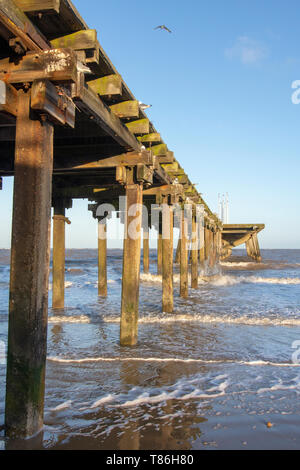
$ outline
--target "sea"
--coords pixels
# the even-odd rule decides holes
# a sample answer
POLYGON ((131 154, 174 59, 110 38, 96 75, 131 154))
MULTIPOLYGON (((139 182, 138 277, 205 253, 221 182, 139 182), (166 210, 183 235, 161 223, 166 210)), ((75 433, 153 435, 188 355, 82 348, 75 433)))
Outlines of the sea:
POLYGON ((51 307, 51 277, 49 288, 49 315, 44 428, 41 434, 25 442, 4 440, 4 412, 9 283, 9 250, 0 250, 0 448, 132 450, 261 449, 300 449, 300 250, 262 250, 262 263, 258 264, 249 259, 243 250, 234 250, 234 256, 222 263, 212 272, 207 265, 199 273, 199 287, 195 290, 190 289, 188 299, 179 298, 179 274, 176 265, 174 277, 174 314, 161 312, 162 289, 161 278, 157 275, 156 252, 150 251, 150 274, 145 274, 141 270, 139 328, 139 340, 135 348, 120 347, 119 341, 122 259, 122 250, 108 250, 108 298, 99 298, 97 294, 97 250, 82 249, 66 251, 66 292, 64 309, 53 311, 51 307))

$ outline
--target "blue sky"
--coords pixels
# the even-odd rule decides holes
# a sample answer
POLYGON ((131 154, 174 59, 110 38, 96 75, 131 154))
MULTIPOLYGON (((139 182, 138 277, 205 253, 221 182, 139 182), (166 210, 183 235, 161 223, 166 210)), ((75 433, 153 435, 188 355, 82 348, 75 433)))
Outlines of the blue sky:
MULTIPOLYGON (((266 223, 266 230, 260 235, 261 247, 266 248, 300 248, 300 219, 299 150, 300 106, 292 103, 292 82, 300 79, 299 21, 300 5, 296 0, 286 2, 275 0, 218 0, 211 1, 187 0, 183 2, 167 0, 146 3, 135 0, 125 1, 74 0, 75 5, 90 27, 97 29, 100 43, 137 98, 152 105, 148 115, 194 183, 199 183, 198 188, 213 211, 218 211, 218 193, 230 193, 230 223, 266 223), (152 28, 164 23, 174 32, 156 31, 152 28)), ((85 201, 78 201, 68 213, 73 223, 67 230, 67 246, 72 247, 96 247, 96 229, 85 201)), ((2 228, 0 232, 0 247, 10 247, 10 228, 11 182, 4 180, 4 190, 0 195, 2 228)))

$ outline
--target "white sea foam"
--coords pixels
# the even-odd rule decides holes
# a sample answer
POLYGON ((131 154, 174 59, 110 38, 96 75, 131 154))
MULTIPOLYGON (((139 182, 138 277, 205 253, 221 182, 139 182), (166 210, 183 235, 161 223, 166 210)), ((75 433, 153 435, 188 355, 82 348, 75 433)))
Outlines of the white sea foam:
POLYGON ((49 323, 90 323, 90 318, 84 315, 79 315, 77 316, 50 316, 48 320, 49 323))
POLYGON ((207 364, 232 364, 250 366, 262 366, 285 367, 290 367, 299 368, 300 364, 290 363, 279 363, 261 360, 246 361, 230 360, 208 360, 196 358, 182 358, 170 357, 166 358, 150 357, 97 357, 73 358, 64 358, 59 356, 57 357, 48 357, 47 361, 68 364, 81 364, 88 363, 107 362, 107 363, 122 362, 129 363, 127 362, 148 363, 177 363, 190 364, 194 363, 207 364))
POLYGON ((59 411, 66 410, 64 409, 69 409, 72 405, 72 401, 70 400, 67 401, 59 405, 54 408, 51 408, 50 411, 54 412, 59 411))
MULTIPOLYGON (((252 276, 236 276, 216 274, 211 276, 205 276, 203 275, 199 276, 198 280, 200 284, 210 284, 214 286, 226 286, 235 285, 241 283, 268 284, 289 285, 300 285, 300 278, 278 278, 274 277, 252 276)), ((159 275, 156 275, 148 273, 141 273, 141 281, 145 282, 154 283, 161 283, 163 278, 159 275)), ((174 274, 174 283, 180 283, 180 274, 174 274)))
MULTIPOLYGON (((193 322, 211 324, 226 324, 262 326, 300 326, 300 318, 294 318, 276 317, 274 318, 250 316, 238 316, 234 317, 227 315, 216 315, 194 314, 190 314, 167 314, 142 316, 138 319, 139 324, 164 324, 181 322, 186 323, 193 322)), ((106 316, 101 319, 106 323, 120 323, 120 317, 112 316, 106 316)))

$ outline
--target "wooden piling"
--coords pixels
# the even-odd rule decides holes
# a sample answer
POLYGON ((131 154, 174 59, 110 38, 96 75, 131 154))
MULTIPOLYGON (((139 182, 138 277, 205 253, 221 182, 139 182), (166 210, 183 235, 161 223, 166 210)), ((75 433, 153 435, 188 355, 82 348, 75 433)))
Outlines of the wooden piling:
POLYGON ((52 309, 64 309, 65 283, 65 208, 62 204, 56 203, 54 207, 53 226, 53 258, 52 281, 53 286, 52 293, 52 309))
POLYGON ((180 234, 181 238, 180 251, 180 297, 184 298, 188 298, 188 244, 187 233, 188 235, 187 226, 187 221, 184 215, 184 211, 182 211, 181 218, 181 229, 180 234))
POLYGON ((192 221, 192 236, 191 257, 191 286, 194 290, 198 288, 198 224, 196 220, 196 215, 193 214, 192 221))
POLYGON ((181 246, 181 242, 180 237, 178 240, 176 252, 175 257, 175 263, 178 264, 180 263, 180 253, 181 249, 180 244, 181 246))
POLYGON ((141 234, 142 212, 142 186, 138 184, 130 184, 126 186, 126 203, 125 226, 125 231, 123 259, 122 293, 121 316, 120 340, 121 346, 134 346, 137 342, 138 323, 139 291, 140 264, 141 250, 141 234), (139 209, 134 205, 139 204, 139 209))
POLYGON ((162 274, 162 230, 161 225, 160 223, 159 233, 158 231, 157 248, 157 274, 160 275, 162 274))
POLYGON ((201 221, 199 224, 199 261, 201 268, 204 264, 205 258, 205 232, 204 223, 201 221))
POLYGON ((162 217, 163 217, 162 224, 162 293, 162 306, 163 312, 172 313, 174 304, 173 299, 173 210, 171 206, 164 204, 163 212, 162 217))
POLYGON ((107 226, 106 219, 98 219, 98 295, 103 297, 107 297, 107 226))
POLYGON ((44 392, 47 337, 48 287, 49 277, 51 194, 53 159, 53 126, 48 121, 30 118, 30 90, 25 91, 21 88, 18 92, 18 111, 16 125, 15 170, 11 253, 9 320, 7 367, 5 420, 6 436, 29 437, 40 431, 43 425, 44 392))
POLYGON ((149 227, 147 226, 143 228, 143 265, 144 273, 149 273, 149 227))

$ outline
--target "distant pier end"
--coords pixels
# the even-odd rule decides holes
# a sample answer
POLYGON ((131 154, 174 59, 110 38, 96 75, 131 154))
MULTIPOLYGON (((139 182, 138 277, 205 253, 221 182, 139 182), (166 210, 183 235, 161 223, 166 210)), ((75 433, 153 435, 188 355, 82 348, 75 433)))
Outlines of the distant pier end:
POLYGON ((245 243, 247 251, 248 256, 257 262, 261 262, 261 257, 257 234, 265 228, 265 224, 224 224, 222 230, 222 245, 221 260, 224 260, 230 257, 232 253, 232 249, 245 243))

